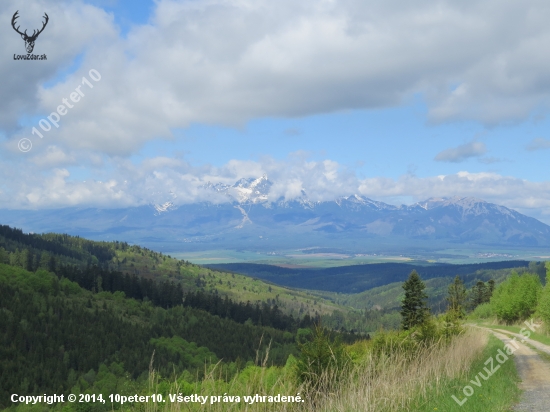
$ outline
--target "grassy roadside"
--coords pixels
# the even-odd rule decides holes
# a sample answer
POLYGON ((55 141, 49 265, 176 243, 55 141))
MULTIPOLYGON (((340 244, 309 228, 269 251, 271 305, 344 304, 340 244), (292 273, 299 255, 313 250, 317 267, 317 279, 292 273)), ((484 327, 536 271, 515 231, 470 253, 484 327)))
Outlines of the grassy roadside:
MULTIPOLYGON (((471 330, 456 338, 449 346, 433 346, 421 348, 412 360, 404 353, 398 353, 380 358, 368 357, 342 377, 342 385, 337 390, 324 389, 324 383, 333 382, 332 374, 322 375, 320 393, 325 393, 314 400, 307 397, 305 404, 260 404, 248 405, 243 402, 229 404, 217 403, 208 410, 217 411, 234 411, 341 412, 428 411, 470 411, 487 412, 504 411, 518 399, 517 375, 513 361, 509 359, 488 381, 481 380, 481 388, 475 387, 475 392, 461 407, 451 398, 452 394, 461 400, 465 397, 461 390, 485 367, 484 363, 488 357, 494 357, 503 346, 502 342, 482 331, 471 330)), ((211 377, 197 383, 191 392, 205 394, 227 393, 244 395, 258 393, 262 394, 279 393, 291 394, 308 392, 301 386, 297 385, 287 364, 285 368, 265 368, 255 367, 249 370, 252 374, 244 373, 227 383, 211 377)), ((185 405, 173 404, 160 407, 154 411, 204 410, 201 405, 185 405)), ((173 388, 177 393, 181 388, 173 388)))
POLYGON ((505 361, 497 371, 485 381, 477 376, 480 371, 486 377, 485 367, 491 370, 485 363, 489 358, 493 357, 495 368, 498 363, 495 358, 499 350, 503 348, 503 342, 490 334, 488 343, 482 354, 472 363, 468 372, 462 377, 450 380, 442 384, 438 395, 426 401, 419 399, 412 410, 420 412, 439 411, 451 412, 455 411, 468 412, 505 411, 519 399, 520 391, 517 385, 519 378, 512 357, 505 361), (465 396, 462 389, 469 385, 473 390, 473 394, 469 397, 465 396), (467 399, 461 406, 452 398, 453 394, 460 401, 467 399), (477 381, 481 386, 476 386, 477 381))

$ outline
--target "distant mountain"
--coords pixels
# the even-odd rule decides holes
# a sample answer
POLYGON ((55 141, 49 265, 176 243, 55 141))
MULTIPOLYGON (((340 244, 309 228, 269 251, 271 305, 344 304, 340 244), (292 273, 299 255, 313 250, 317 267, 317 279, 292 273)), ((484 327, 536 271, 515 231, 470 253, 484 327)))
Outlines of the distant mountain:
POLYGON ((474 242, 487 244, 505 244, 531 246, 548 245, 550 237, 550 226, 505 207, 469 197, 455 197, 451 198, 432 198, 405 208, 395 213, 391 213, 372 222, 367 225, 367 231, 383 235, 403 235, 410 238, 448 239, 459 242, 474 242))
POLYGON ((234 184, 232 186, 221 183, 213 184, 209 182, 201 188, 227 195, 228 202, 235 201, 239 203, 267 203, 269 191, 273 183, 269 180, 265 174, 261 177, 256 179, 252 178, 247 179, 243 178, 239 180, 234 184))
POLYGON ((537 247, 550 246, 550 226, 505 207, 468 197, 434 198, 408 206, 394 206, 358 195, 340 197, 332 201, 311 201, 304 191, 299 198, 270 200, 270 191, 273 184, 266 175, 255 179, 242 179, 231 185, 207 183, 202 189, 225 198, 225 202, 217 204, 208 202, 178 205, 176 194, 170 193, 171 200, 152 205, 121 209, 74 208, 33 211, 0 211, 0 223, 19 227, 26 231, 39 232, 65 232, 90 238, 109 240, 118 239, 150 246, 181 250, 184 242, 186 250, 215 248, 276 250, 298 247, 336 247, 357 252, 390 249, 411 249, 434 250, 450 244, 486 245, 517 247, 537 247))

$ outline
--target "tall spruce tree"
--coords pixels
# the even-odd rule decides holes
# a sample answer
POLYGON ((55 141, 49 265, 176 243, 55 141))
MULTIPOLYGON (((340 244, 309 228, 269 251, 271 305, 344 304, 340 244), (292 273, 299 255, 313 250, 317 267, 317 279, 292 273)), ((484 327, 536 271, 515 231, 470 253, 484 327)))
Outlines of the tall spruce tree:
POLYGON ((426 303, 427 297, 426 293, 424 292, 425 286, 418 273, 413 269, 406 282, 402 286, 405 291, 405 296, 402 302, 401 317, 402 315, 402 327, 405 331, 423 323, 429 315, 429 310, 426 303))

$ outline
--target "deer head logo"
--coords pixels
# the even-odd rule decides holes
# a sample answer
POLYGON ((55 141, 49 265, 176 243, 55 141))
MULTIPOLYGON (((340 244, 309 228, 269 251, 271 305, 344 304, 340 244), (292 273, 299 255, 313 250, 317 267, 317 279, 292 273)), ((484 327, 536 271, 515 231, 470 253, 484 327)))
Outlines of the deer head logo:
POLYGON ((35 42, 40 33, 44 30, 49 20, 48 14, 44 13, 44 17, 45 21, 43 23, 43 27, 39 30, 33 30, 33 34, 31 36, 27 35, 27 29, 25 32, 21 32, 19 29, 20 26, 15 27, 16 21, 18 17, 18 10, 13 15, 11 23, 13 28, 17 33, 21 35, 21 36, 25 42, 25 46, 28 53, 32 53, 34 48, 35 42))

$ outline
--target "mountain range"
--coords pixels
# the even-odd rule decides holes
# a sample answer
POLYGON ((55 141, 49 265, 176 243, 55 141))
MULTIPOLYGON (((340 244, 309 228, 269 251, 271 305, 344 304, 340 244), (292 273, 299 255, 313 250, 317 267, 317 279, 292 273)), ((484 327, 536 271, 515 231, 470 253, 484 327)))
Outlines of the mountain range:
POLYGON ((259 178, 239 180, 232 185, 208 183, 201 188, 223 199, 222 203, 205 202, 177 205, 175 195, 170 193, 171 200, 163 203, 118 209, 81 208, 77 207, 48 210, 0 210, 0 223, 18 227, 28 232, 63 232, 99 240, 123 240, 150 246, 162 244, 165 250, 235 249, 262 250, 321 247, 336 247, 357 252, 397 248, 436 249, 444 244, 451 245, 462 244, 519 247, 542 247, 550 245, 550 226, 508 208, 469 197, 433 198, 410 205, 396 206, 373 200, 357 194, 337 198, 332 201, 311 201, 304 191, 299 198, 270 200, 269 195, 273 183, 265 175, 259 178))

